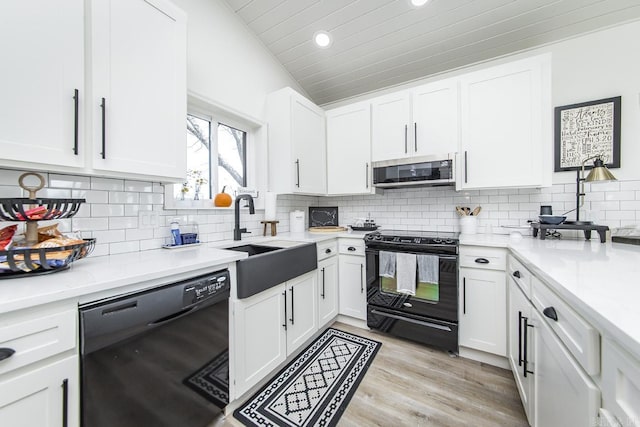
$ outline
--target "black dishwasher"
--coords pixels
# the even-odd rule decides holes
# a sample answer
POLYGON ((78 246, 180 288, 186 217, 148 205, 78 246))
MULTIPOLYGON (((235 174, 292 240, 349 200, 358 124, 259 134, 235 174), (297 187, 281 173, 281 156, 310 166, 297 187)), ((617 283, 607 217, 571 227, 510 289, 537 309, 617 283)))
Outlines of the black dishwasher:
POLYGON ((228 402, 228 304, 230 281, 228 269, 153 289, 80 306, 82 401, 82 425, 86 427, 168 426, 206 426, 219 414, 228 402))

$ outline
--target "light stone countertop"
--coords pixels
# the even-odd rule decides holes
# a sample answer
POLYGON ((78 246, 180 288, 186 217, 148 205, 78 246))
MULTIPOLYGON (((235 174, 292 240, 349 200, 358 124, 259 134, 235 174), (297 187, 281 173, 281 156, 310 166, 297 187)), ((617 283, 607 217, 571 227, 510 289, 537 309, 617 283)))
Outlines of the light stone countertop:
POLYGON ((0 280, 0 314, 64 300, 75 300, 81 304, 102 298, 145 289, 181 280, 185 278, 226 268, 228 264, 247 257, 247 253, 227 250, 222 248, 246 244, 282 240, 305 242, 319 242, 342 237, 363 239, 365 232, 317 233, 304 233, 280 233, 276 236, 259 236, 239 241, 228 240, 175 249, 160 249, 107 256, 91 257, 74 262, 69 270, 44 275, 0 280))
POLYGON ((640 301, 640 246, 628 245, 617 243, 600 243, 598 239, 567 239, 561 240, 524 237, 515 239, 505 235, 460 235, 460 244, 508 248, 529 270, 549 286, 599 330, 609 335, 629 351, 640 358, 640 311, 637 306, 640 301))

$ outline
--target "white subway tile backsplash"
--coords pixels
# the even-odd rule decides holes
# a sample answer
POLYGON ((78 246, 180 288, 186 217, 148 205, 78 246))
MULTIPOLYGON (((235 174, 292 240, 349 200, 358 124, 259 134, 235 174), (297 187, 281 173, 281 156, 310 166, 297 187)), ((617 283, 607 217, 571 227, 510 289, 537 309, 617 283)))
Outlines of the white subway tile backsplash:
POLYGON ((91 189, 90 181, 90 177, 69 175, 53 174, 49 174, 49 187, 56 188, 83 189, 91 189))
POLYGON ((118 217, 124 215, 124 205, 120 204, 91 204, 91 217, 118 217))
POLYGON ((104 231, 93 231, 93 237, 97 239, 97 242, 101 243, 106 243, 121 242, 125 241, 125 230, 108 230, 104 231))
POLYGON ((130 204, 138 204, 140 195, 134 192, 128 192, 112 191, 108 193, 109 195, 109 204, 115 203, 130 204))
POLYGON ((127 217, 122 216, 122 217, 108 217, 109 225, 109 229, 130 229, 138 227, 138 217, 127 217))
POLYGON ((124 191, 133 192, 149 192, 149 193, 153 191, 153 183, 150 182, 140 181, 124 180, 124 191))
POLYGON ((70 189, 43 188, 37 192, 37 197, 46 198, 71 198, 71 193, 72 193, 70 189))
POLYGON ((20 187, 4 185, 0 185, 0 197, 3 198, 19 198, 24 197, 22 189, 20 187))
POLYGON ((126 240, 129 241, 140 240, 153 239, 154 235, 153 229, 138 229, 132 228, 134 229, 127 229, 125 235, 126 233, 126 240))
POLYGON ((82 198, 86 200, 86 202, 91 204, 96 203, 101 203, 105 204, 109 202, 108 197, 108 192, 104 191, 82 190, 72 190, 71 195, 72 193, 72 198, 82 198))
POLYGON ((78 218, 74 217, 71 221, 72 221, 72 229, 76 231, 90 231, 109 230, 109 222, 108 218, 78 218))
POLYGON ((140 194, 139 199, 139 203, 142 204, 163 204, 164 202, 164 196, 163 194, 155 193, 143 193, 145 194, 140 194))
POLYGON ((118 179, 111 179, 105 178, 91 177, 91 189, 95 190, 118 191, 124 191, 124 180, 118 179))

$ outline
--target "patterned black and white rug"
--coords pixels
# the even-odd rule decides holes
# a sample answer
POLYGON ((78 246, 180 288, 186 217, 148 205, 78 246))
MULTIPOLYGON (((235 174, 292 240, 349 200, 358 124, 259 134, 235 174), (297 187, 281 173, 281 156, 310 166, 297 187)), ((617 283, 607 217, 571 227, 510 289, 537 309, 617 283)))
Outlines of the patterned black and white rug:
POLYGON ((257 393, 234 412, 234 417, 247 426, 335 426, 364 376, 379 348, 381 343, 342 331, 329 328, 297 357, 291 362, 257 393))
POLYGON ((228 382, 229 374, 229 364, 228 349, 219 354, 197 371, 183 380, 183 384, 195 391, 214 404, 219 408, 223 409, 229 402, 229 386, 228 382))

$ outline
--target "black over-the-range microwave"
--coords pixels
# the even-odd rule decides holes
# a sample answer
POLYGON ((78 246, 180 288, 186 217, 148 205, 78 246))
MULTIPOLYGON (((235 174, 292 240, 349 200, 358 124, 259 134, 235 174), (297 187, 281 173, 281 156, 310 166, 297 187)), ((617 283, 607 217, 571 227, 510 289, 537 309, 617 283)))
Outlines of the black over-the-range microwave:
POLYGON ((373 171, 373 185, 381 188, 404 187, 426 185, 430 186, 447 185, 455 185, 455 180, 454 161, 455 155, 451 154, 446 156, 423 156, 374 162, 372 163, 373 171))

